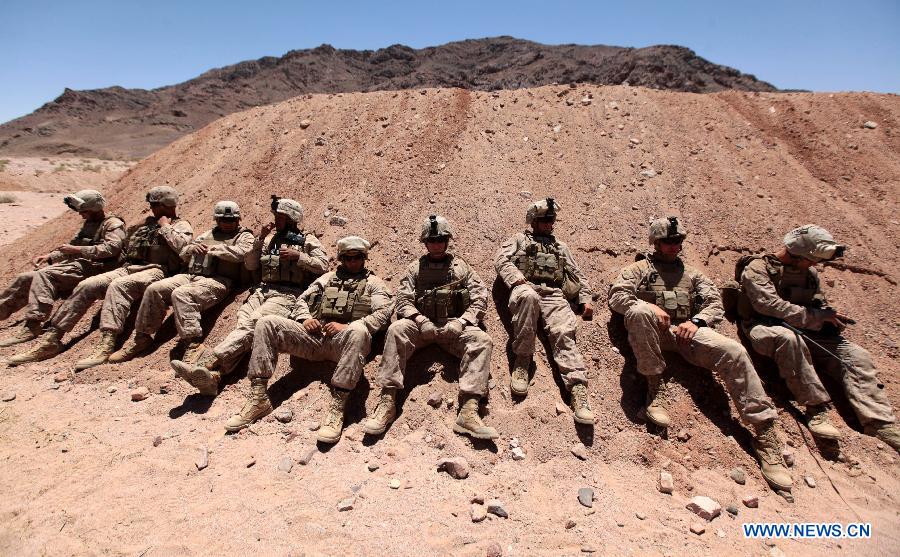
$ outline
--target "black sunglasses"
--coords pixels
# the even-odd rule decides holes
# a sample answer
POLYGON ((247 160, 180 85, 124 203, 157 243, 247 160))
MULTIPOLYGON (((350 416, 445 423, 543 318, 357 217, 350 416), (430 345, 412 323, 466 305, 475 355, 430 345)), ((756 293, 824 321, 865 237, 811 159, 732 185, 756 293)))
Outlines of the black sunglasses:
POLYGON ((341 256, 341 260, 344 261, 352 261, 363 260, 367 257, 366 256, 362 254, 358 254, 352 255, 346 254, 341 256))

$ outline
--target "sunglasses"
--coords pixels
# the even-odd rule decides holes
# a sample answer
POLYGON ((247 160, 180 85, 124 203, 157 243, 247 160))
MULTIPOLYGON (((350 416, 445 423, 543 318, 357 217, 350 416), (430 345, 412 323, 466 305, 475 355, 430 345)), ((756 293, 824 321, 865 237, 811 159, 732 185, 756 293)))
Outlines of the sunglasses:
POLYGON ((683 243, 683 239, 680 238, 676 239, 670 239, 666 238, 668 239, 661 239, 660 242, 667 245, 680 245, 683 243))
POLYGON ((555 223, 556 219, 556 217, 538 217, 534 219, 538 222, 549 223, 555 223))
POLYGON ((426 238, 425 243, 430 243, 434 244, 439 243, 446 243, 449 241, 445 238, 426 238))
POLYGON ((342 255, 341 258, 342 261, 352 261, 365 260, 365 255, 361 254, 358 254, 354 255, 342 255))

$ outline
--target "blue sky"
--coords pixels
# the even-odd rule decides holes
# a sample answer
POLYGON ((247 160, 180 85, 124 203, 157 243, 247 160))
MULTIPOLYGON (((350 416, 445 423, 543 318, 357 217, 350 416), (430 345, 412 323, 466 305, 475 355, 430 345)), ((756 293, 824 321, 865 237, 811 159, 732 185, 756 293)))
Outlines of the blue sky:
POLYGON ((211 68, 327 43, 339 48, 374 49, 398 43, 418 48, 468 38, 507 35, 549 44, 575 43, 641 47, 657 44, 685 45, 713 62, 737 68, 780 87, 828 91, 862 90, 900 93, 900 0, 700 1, 531 1, 500 2, 459 0, 430 1, 254 1, 88 0, 80 1, 0 0, 0 52, 4 53, 0 81, 0 123, 28 113, 61 94, 64 88, 89 89, 118 85, 150 89, 187 80, 211 68))

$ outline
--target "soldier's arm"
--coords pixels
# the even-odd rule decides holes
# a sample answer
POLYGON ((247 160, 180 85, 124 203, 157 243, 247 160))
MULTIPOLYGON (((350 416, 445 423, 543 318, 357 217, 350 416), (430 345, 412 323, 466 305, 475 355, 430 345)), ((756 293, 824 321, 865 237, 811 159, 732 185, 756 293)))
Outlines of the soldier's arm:
POLYGON ((159 233, 170 247, 174 251, 179 254, 193 239, 193 230, 191 224, 185 219, 179 219, 178 221, 161 226, 159 230, 159 233))
POLYGON ((111 223, 99 244, 81 247, 81 254, 84 258, 94 260, 115 258, 119 256, 122 251, 126 235, 124 222, 120 220, 116 219, 117 223, 111 223))
POLYGON ((469 306, 462 315, 461 319, 465 320, 468 324, 475 325, 481 321, 487 309, 488 291, 482 280, 475 270, 469 267, 466 279, 463 283, 469 292, 470 302, 469 306))
POLYGON ((721 322, 724 316, 724 308, 720 292, 716 285, 702 273, 696 272, 695 276, 692 277, 693 293, 699 294, 703 301, 697 313, 691 317, 703 320, 708 326, 713 326, 721 322))
POLYGON ((396 299, 397 315, 401 318, 412 318, 419 314, 418 310, 415 306, 415 285, 417 276, 418 266, 417 262, 415 262, 407 267, 403 277, 401 278, 397 293, 396 299))
POLYGON ((512 288, 512 285, 518 282, 526 280, 522 272, 514 264, 512 258, 519 249, 522 234, 517 234, 504 242, 495 254, 494 265, 497 274, 506 285, 507 287, 512 288))
POLYGON ((211 236, 211 231, 208 231, 195 238, 194 238, 183 247, 179 254, 180 258, 186 263, 189 262, 192 254, 192 246, 199 244, 202 244, 205 240, 211 236))
POLYGON ((313 234, 307 234, 304 246, 300 253, 298 260, 298 265, 307 270, 320 274, 325 273, 328 269, 329 263, 328 256, 325 252, 319 240, 313 234))
POLYGON ((610 286, 608 294, 608 304, 611 310, 617 313, 624 315, 630 308, 636 304, 645 303, 638 299, 636 295, 637 289, 644 277, 644 274, 639 266, 636 264, 628 267, 624 268, 610 286))
POLYGON ((312 317, 309 305, 312 300, 324 290, 325 283, 321 280, 325 277, 320 277, 312 282, 296 300, 295 305, 290 315, 290 319, 301 322, 312 317))
POLYGON ((208 252, 211 255, 224 261, 233 262, 242 262, 254 246, 254 236, 251 231, 247 230, 238 235, 233 243, 224 243, 211 246, 208 252))
POLYGON ((379 331, 387 327, 390 321, 395 305, 390 292, 385 283, 379 277, 371 276, 367 279, 366 292, 370 298, 372 311, 370 315, 364 317, 353 322, 353 324, 358 323, 367 329, 370 334, 374 335, 379 331))
POLYGON ((244 267, 250 271, 254 271, 259 268, 261 259, 262 252, 271 240, 273 234, 271 233, 264 237, 259 236, 255 237, 252 247, 244 257, 244 267))
POLYGON ((593 292, 587 278, 576 263, 570 250, 566 244, 561 244, 561 253, 565 261, 565 265, 577 279, 581 286, 578 296, 577 304, 591 303, 593 299, 593 292))
POLYGON ((790 325, 801 328, 816 330, 821 329, 829 312, 814 308, 809 308, 789 302, 780 297, 765 267, 764 261, 756 260, 747 265, 741 276, 741 285, 754 310, 760 314, 782 320, 790 325))

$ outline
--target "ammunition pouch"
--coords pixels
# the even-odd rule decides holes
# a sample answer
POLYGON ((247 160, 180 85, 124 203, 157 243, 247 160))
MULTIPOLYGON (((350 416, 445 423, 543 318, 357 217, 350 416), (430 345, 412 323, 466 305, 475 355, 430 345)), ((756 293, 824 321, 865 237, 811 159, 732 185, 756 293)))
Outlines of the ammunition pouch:
POLYGON ((361 278, 339 279, 336 274, 325 286, 324 290, 317 295, 310 308, 312 316, 319 320, 327 322, 349 323, 372 314, 371 297, 366 294, 367 278, 361 278))
POLYGON ((448 319, 461 317, 470 304, 470 297, 468 289, 440 288, 429 290, 417 299, 416 304, 417 311, 432 320, 439 319, 448 319))

